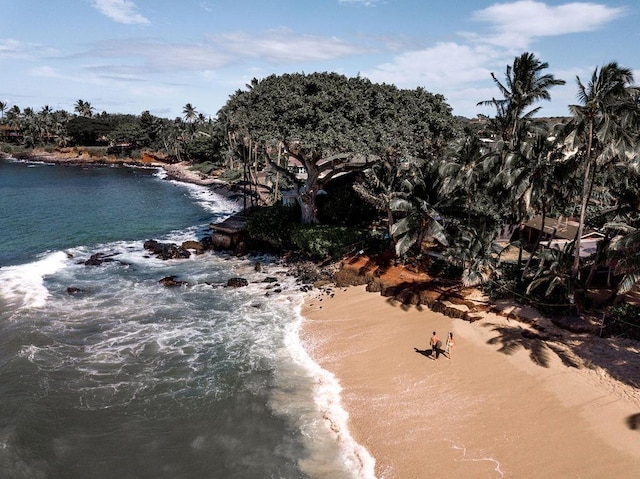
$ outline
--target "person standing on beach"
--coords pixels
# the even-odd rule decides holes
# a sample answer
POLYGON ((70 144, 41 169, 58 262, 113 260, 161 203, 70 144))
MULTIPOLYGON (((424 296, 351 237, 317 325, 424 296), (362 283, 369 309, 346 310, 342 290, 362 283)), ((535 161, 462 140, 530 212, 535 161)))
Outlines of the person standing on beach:
POLYGON ((455 344, 455 343, 452 331, 451 333, 450 331, 446 342, 445 350, 445 354, 446 352, 448 358, 451 359, 452 355, 452 351, 455 344))
POLYGON ((434 330, 430 342, 432 350, 432 356, 434 360, 438 360, 439 356, 439 346, 441 345, 441 341, 439 339, 435 331, 434 330))

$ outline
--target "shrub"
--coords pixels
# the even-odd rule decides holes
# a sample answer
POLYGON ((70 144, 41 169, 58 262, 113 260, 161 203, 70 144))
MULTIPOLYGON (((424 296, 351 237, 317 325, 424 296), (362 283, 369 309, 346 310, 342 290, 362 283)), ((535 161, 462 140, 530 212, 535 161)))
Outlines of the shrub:
POLYGON ((296 207, 285 207, 278 203, 272 206, 260 208, 252 211, 247 222, 247 231, 252 241, 260 243, 272 248, 280 250, 292 246, 290 240, 293 228, 296 226, 300 216, 300 210, 296 207))
POLYGON ((344 226, 322 225, 298 225, 293 229, 291 239, 294 245, 299 249, 317 258, 324 258, 328 257, 337 258, 343 256, 354 249, 363 247, 369 236, 368 232, 363 230, 344 226))
POLYGON ((224 181, 231 182, 233 182, 241 179, 242 177, 242 170, 238 169, 225 169, 221 175, 220 174, 220 179, 224 181))
POLYGON ((614 306, 610 308, 609 313, 605 322, 604 334, 608 336, 614 335, 626 337, 637 340, 640 339, 640 306, 623 303, 614 306))

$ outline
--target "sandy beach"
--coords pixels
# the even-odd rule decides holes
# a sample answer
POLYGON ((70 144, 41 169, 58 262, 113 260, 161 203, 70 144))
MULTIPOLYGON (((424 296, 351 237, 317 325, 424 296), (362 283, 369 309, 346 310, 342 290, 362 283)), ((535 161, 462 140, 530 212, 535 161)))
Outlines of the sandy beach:
POLYGON ((341 401, 348 413, 350 434, 375 457, 377 478, 396 478, 635 478, 640 477, 640 389, 640 350, 637 342, 577 335, 555 328, 541 317, 539 323, 545 327, 545 340, 540 339, 528 324, 491 313, 482 313, 482 319, 471 323, 413 306, 407 307, 359 287, 336 288, 332 294, 320 293, 309 296, 303 309, 302 341, 314 360, 336 376, 342 388, 341 401), (428 355, 429 340, 433 330, 444 340, 450 330, 457 340, 451 359, 441 355, 437 362, 428 355), (531 357, 543 358, 547 367, 536 364, 531 357))

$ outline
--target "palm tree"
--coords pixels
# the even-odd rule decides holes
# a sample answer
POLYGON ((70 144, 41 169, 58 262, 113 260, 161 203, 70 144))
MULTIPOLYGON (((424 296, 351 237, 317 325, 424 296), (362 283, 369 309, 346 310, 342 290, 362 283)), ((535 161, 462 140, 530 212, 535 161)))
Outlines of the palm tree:
POLYGON ((505 249, 496 242, 496 231, 484 228, 462 227, 458 236, 455 240, 455 246, 448 249, 446 255, 449 262, 462 267, 462 282, 465 287, 477 286, 487 283, 497 274, 501 253, 505 249))
POLYGON ((513 64, 506 67, 504 84, 499 81, 493 72, 491 73, 492 79, 503 95, 503 99, 492 99, 479 102, 478 105, 487 105, 496 107, 498 123, 500 125, 503 139, 508 140, 516 135, 518 123, 521 119, 529 119, 539 111, 541 107, 537 107, 526 111, 537 101, 550 99, 549 89, 553 86, 566 84, 564 80, 557 79, 551 74, 542 74, 543 70, 548 68, 548 63, 539 61, 533 53, 526 52, 514 59, 513 64))
POLYGON ((429 236, 446 246, 448 242, 443 226, 440 213, 436 210, 440 197, 440 179, 437 166, 422 159, 416 159, 404 171, 400 185, 400 189, 393 193, 389 206, 395 221, 390 227, 390 234, 394 239, 397 256, 404 256, 413 248, 420 252, 424 238, 429 236))
POLYGON ((640 229, 635 229, 616 241, 614 241, 610 247, 610 253, 613 258, 617 260, 614 273, 623 276, 617 288, 617 293, 625 293, 632 289, 637 282, 640 281, 640 229))
POLYGON ((577 77, 579 105, 569 105, 573 117, 568 126, 567 146, 573 149, 584 158, 584 166, 579 224, 576 235, 573 264, 571 277, 574 281, 579 277, 580 244, 584 229, 585 218, 595 176, 595 166, 605 163, 613 158, 619 158, 626 163, 633 154, 633 148, 637 143, 625 127, 632 121, 637 121, 638 111, 636 100, 638 92, 632 85, 633 75, 631 70, 620 66, 615 61, 594 70, 590 80, 586 85, 577 77))
POLYGON ((4 102, 0 101, 0 120, 4 120, 4 114, 7 109, 8 105, 6 102, 4 102))
POLYGON ((184 121, 188 123, 192 123, 196 121, 198 118, 198 113, 196 109, 191 103, 187 103, 184 107, 182 112, 184 116, 183 117, 184 121))
POLYGON ((86 102, 80 98, 76 103, 74 107, 74 111, 78 113, 80 116, 87 117, 92 117, 94 109, 89 102, 86 102))

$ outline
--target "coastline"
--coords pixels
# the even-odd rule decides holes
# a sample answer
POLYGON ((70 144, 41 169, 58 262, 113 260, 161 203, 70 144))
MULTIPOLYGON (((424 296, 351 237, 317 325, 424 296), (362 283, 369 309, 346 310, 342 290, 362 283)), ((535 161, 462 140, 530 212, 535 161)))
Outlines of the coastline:
MULTIPOLYGON (((505 344, 501 339, 519 328, 531 329, 521 323, 488 313, 475 323, 453 320, 438 313, 405 306, 365 292, 363 286, 336 290, 334 298, 313 292, 306 299, 300 336, 305 347, 314 361, 337 377, 343 390, 342 404, 350 414, 349 428, 355 440, 376 458, 376 476, 386 478, 425 477, 440 475, 462 478, 491 477, 638 477, 640 473, 640 432, 629 428, 624 420, 640 413, 640 398, 638 390, 614 380, 601 368, 588 369, 589 357, 583 357, 579 368, 568 368, 552 353, 549 369, 533 364, 525 348, 507 356, 497 351, 505 344), (442 337, 452 330, 458 339, 455 359, 443 358, 437 363, 414 349, 426 350, 432 328, 442 337)), ((140 166, 164 169, 170 179, 214 187, 219 194, 233 194, 225 183, 202 177, 184 164, 84 161, 56 159, 34 155, 33 160, 63 164, 140 166)), ((605 360, 612 364, 623 345, 612 344, 619 350, 612 353, 593 341, 593 354, 608 355, 605 360)), ((640 385, 640 374, 633 380, 640 385)))
POLYGON ((528 325, 487 311, 474 323, 454 319, 426 309, 404 306, 376 294, 367 293, 364 286, 338 288, 330 295, 310 294, 305 301, 300 337, 311 358, 338 378, 342 391, 342 402, 349 415, 348 425, 352 436, 376 459, 376 478, 416 478, 436 476, 463 478, 547 477, 607 477, 634 478, 640 476, 640 430, 632 428, 631 419, 640 413, 640 370, 636 360, 639 352, 637 343, 602 339, 553 330, 552 339, 542 346, 528 325), (451 330, 457 338, 453 358, 440 357, 437 362, 425 355, 433 329, 443 338, 451 330), (530 352, 545 347, 549 367, 533 363, 530 352), (630 377, 627 383, 614 380, 611 373, 617 368, 626 368, 618 377, 630 377), (599 355, 597 362, 581 351, 599 355), (523 336, 523 329, 532 332, 523 336))
POLYGON ((145 168, 158 168, 164 170, 168 179, 204 186, 210 187, 218 194, 236 203, 242 208, 240 198, 243 194, 238 187, 216 178, 208 176, 196 171, 192 170, 188 162, 167 163, 149 154, 144 154, 140 159, 126 158, 119 158, 114 155, 93 157, 85 152, 79 152, 72 148, 67 148, 61 151, 49 152, 39 149, 20 153, 14 156, 0 152, 0 158, 13 158, 23 161, 44 162, 58 165, 79 166, 115 166, 145 168))

